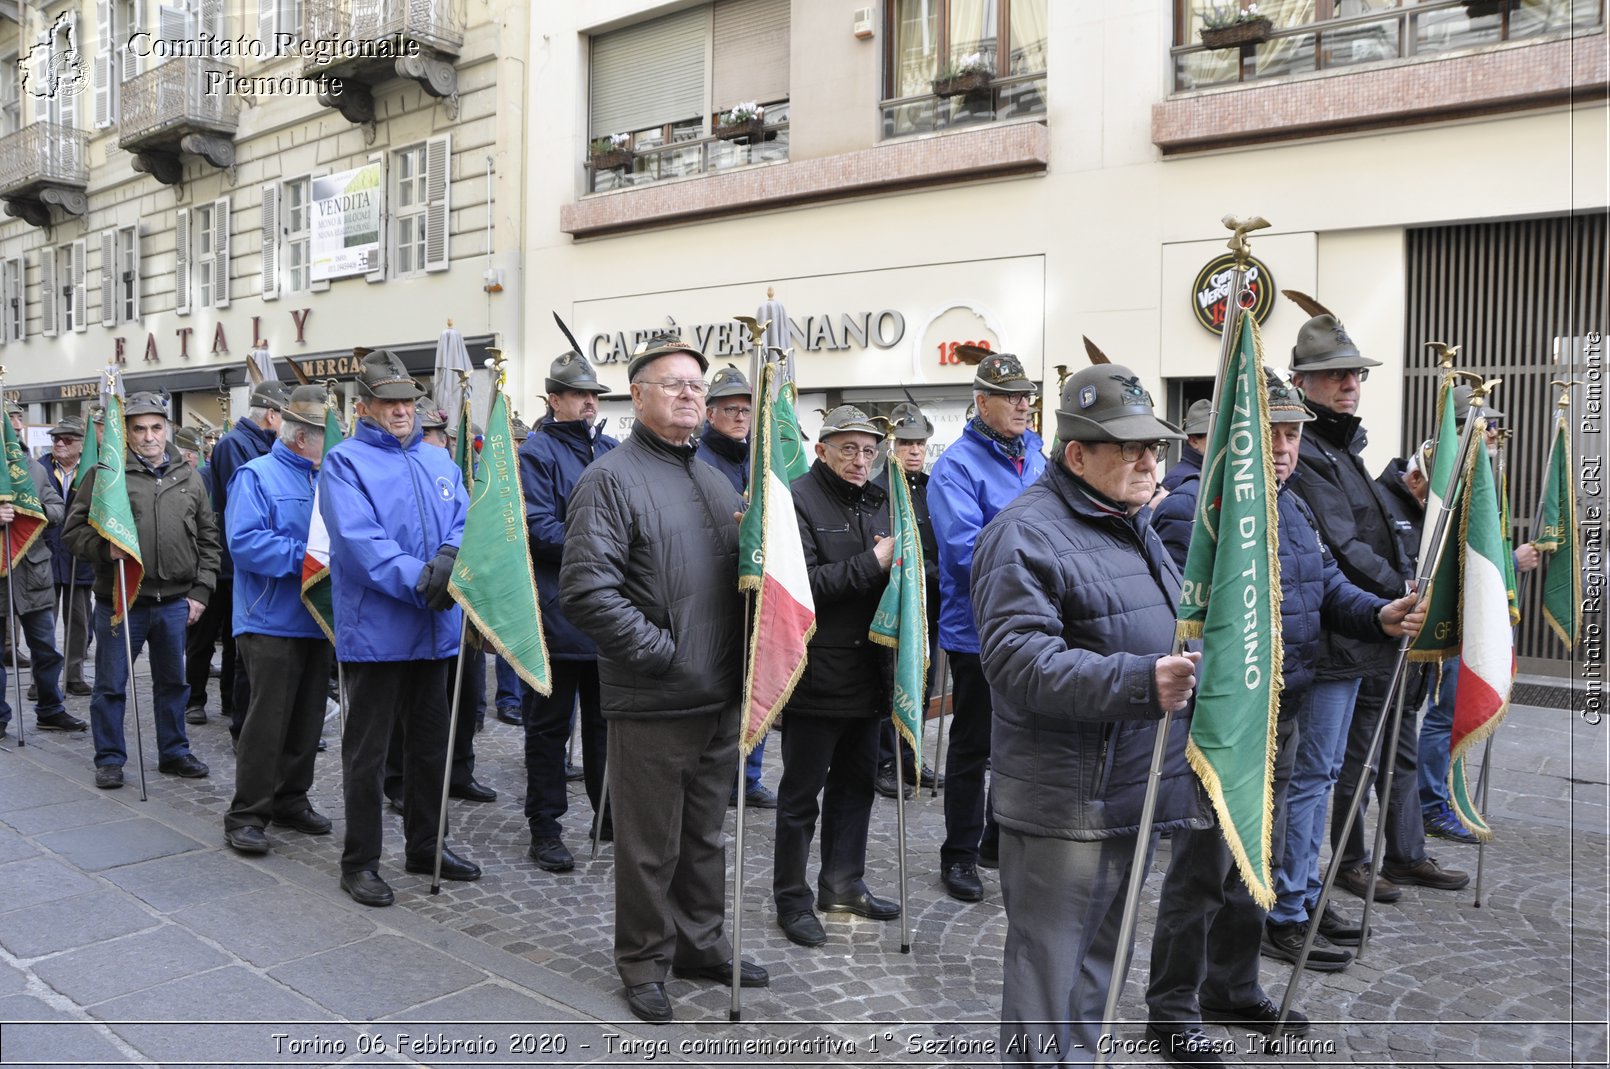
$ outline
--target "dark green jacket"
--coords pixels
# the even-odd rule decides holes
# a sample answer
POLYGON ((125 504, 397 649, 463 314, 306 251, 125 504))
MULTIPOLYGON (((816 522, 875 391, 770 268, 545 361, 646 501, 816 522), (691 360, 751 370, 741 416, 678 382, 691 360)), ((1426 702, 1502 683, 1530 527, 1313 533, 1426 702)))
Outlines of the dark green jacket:
MULTIPOLYGON (((131 452, 125 457, 126 484, 139 541, 144 576, 138 592, 138 600, 165 602, 185 596, 205 604, 215 586, 219 565, 220 545, 216 519, 201 476, 169 443, 160 474, 153 472, 131 452)), ((109 554, 110 544, 87 522, 97 471, 90 472, 76 493, 62 535, 72 554, 95 565, 94 593, 97 599, 110 598, 118 574, 109 554)))

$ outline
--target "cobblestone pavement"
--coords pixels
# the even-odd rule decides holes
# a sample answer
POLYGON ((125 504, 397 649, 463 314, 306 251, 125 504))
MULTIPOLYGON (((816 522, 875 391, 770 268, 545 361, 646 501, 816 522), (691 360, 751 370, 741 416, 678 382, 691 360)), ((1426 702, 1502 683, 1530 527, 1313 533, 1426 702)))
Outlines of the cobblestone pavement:
MULTIPOLYGON (((452 803, 449 843, 485 868, 485 878, 429 895, 428 878, 402 874, 400 817, 389 816, 383 874, 399 895, 391 910, 363 910, 336 888, 342 825, 338 731, 332 720, 312 800, 336 821, 335 836, 314 838, 271 827, 272 855, 246 860, 222 846, 222 819, 233 785, 233 762, 213 683, 211 722, 190 728, 193 750, 213 767, 209 779, 183 780, 155 773, 154 746, 148 753, 149 802, 140 802, 132 758, 122 791, 94 790, 88 736, 28 732, 26 749, 15 749, 15 723, 0 768, 0 1064, 639 1064, 648 1059, 708 1065, 993 1065, 1005 924, 998 884, 987 871, 985 901, 968 905, 946 897, 936 878, 942 802, 925 794, 906 805, 910 954, 900 953, 901 925, 827 916, 828 945, 812 951, 787 942, 770 909, 771 812, 747 812, 743 953, 771 968, 771 987, 744 991, 741 1023, 728 1023, 728 989, 671 980, 677 1024, 652 1030, 627 1016, 611 958, 611 847, 592 860, 584 838, 590 807, 576 783, 565 838, 578 857, 573 873, 549 875, 527 860, 521 731, 490 718, 476 740, 478 778, 500 794, 492 804, 452 803), (395 1033, 424 1034, 438 1034, 498 1051, 398 1054, 395 1033), (524 1035, 549 1036, 547 1050, 519 1050, 524 1035), (360 1049, 374 1033, 385 1036, 386 1051, 360 1049), (722 1049, 731 1040, 774 1046, 722 1049)), ((1384 1066, 1538 1066, 1606 1064, 1607 970, 1606 726, 1591 727, 1564 710, 1516 707, 1496 745, 1491 807, 1498 838, 1486 852, 1486 899, 1478 909, 1471 894, 1406 889, 1401 903, 1375 907, 1368 956, 1342 974, 1305 976, 1296 1002, 1316 1023, 1305 1044, 1281 1056, 1291 1063, 1384 1066)), ((1166 843, 1147 888, 1118 1040, 1141 1043, 1147 947, 1166 843)), ((868 882, 878 894, 899 893, 895 803, 879 798, 874 813, 868 882)), ((1475 870, 1477 849, 1433 840, 1432 850, 1446 866, 1475 870)), ((1290 972, 1265 961, 1264 985, 1278 1000, 1290 972)), ((1156 1055, 1124 1053, 1109 1064, 1158 1064, 1156 1055)), ((145 739, 153 740, 147 680, 142 681, 145 739)), ((1355 917, 1362 903, 1339 891, 1336 904, 1355 917)), ((776 786, 776 745, 768 748, 766 782, 776 786)), ((70 711, 87 718, 88 699, 70 699, 70 711)))

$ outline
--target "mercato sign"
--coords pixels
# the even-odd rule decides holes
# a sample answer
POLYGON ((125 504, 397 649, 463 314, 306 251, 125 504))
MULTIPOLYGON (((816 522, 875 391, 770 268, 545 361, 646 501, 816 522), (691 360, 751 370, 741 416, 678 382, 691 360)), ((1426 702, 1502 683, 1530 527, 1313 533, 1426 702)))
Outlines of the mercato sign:
MULTIPOLYGON (((802 319, 788 318, 789 344, 794 348, 809 352, 836 351, 872 347, 888 349, 899 344, 906 332, 906 319, 898 310, 886 309, 874 312, 827 314, 807 316, 802 319)), ((672 317, 667 317, 669 326, 610 333, 596 333, 589 339, 589 358, 596 364, 626 363, 639 347, 650 338, 667 330, 675 330, 692 335, 693 344, 709 358, 746 355, 750 348, 749 329, 735 321, 698 324, 686 328, 678 327, 672 317)))

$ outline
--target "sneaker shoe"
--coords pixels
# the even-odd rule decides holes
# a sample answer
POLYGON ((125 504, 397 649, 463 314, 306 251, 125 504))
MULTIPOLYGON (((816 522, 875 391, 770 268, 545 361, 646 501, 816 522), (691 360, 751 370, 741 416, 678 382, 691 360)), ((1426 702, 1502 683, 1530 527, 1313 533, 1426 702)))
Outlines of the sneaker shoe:
MULTIPOLYGON (((1369 893, 1370 864, 1361 864, 1342 868, 1338 873, 1334 885, 1340 887, 1361 899, 1369 893)), ((1374 901, 1380 903, 1395 903, 1401 899, 1401 888, 1392 880, 1386 877, 1385 871, 1375 879, 1374 901)))
POLYGON ((1460 822, 1447 803, 1442 803, 1435 809, 1425 813, 1423 819, 1425 833, 1430 836, 1466 844, 1477 844, 1480 840, 1460 822))
POLYGON ((574 856, 559 838, 534 839, 527 851, 529 857, 544 871, 559 873, 571 871, 574 866, 574 856))
POLYGON ((36 716, 36 723, 39 730, 46 731, 79 732, 86 730, 88 726, 86 722, 63 711, 36 716))
POLYGON ((207 765, 192 754, 186 754, 176 758, 159 762, 158 771, 165 774, 175 775, 184 778, 204 778, 208 776, 210 771, 207 765))
POLYGON ((204 707, 199 705, 193 705, 186 708, 184 712, 184 719, 187 724, 196 725, 206 724, 208 721, 208 715, 204 707))
POLYGON ((1359 946, 1361 941, 1363 932, 1361 925, 1344 920, 1328 903, 1320 921, 1319 934, 1337 946, 1359 946))
MULTIPOLYGON (((1205 1024, 1217 1024, 1233 1029, 1240 1028, 1266 1035, 1273 1033, 1279 1020, 1279 1007, 1273 1000, 1266 996, 1258 1003, 1250 1006, 1222 1008, 1205 1005, 1200 1006, 1202 1019, 1205 1024)), ((1310 1022, 1307 1016, 1293 1008, 1288 1014, 1282 1034, 1295 1036, 1306 1034, 1310 1029, 1310 1022)))
POLYGON ((105 765, 96 767, 95 776, 95 784, 98 789, 112 789, 121 788, 124 783, 123 768, 119 765, 105 765))
POLYGON ((1416 864, 1407 866, 1396 866, 1389 862, 1382 867, 1383 876, 1389 874, 1394 883, 1412 885, 1442 890, 1460 890, 1470 883, 1469 874, 1463 871, 1442 869, 1434 859, 1428 856, 1416 864))
MULTIPOLYGON (((1293 964, 1299 960, 1306 933, 1306 925, 1299 923, 1285 924, 1267 920, 1261 942, 1261 951, 1266 956, 1293 964)), ((1334 972, 1344 970, 1353 958, 1352 952, 1335 947, 1322 935, 1317 934, 1304 967, 1314 972, 1334 972)))
POLYGON ((745 802, 747 807, 762 809, 776 809, 778 805, 778 800, 776 795, 763 785, 757 785, 745 791, 745 802))
POLYGON ((1224 1064, 1219 1050, 1225 1046, 1225 1042, 1212 1040, 1200 1025, 1190 1024, 1175 1026, 1156 1024, 1147 1024, 1146 1036, 1155 1043, 1157 1053, 1170 1063, 1183 1066, 1216 1066, 1224 1064))

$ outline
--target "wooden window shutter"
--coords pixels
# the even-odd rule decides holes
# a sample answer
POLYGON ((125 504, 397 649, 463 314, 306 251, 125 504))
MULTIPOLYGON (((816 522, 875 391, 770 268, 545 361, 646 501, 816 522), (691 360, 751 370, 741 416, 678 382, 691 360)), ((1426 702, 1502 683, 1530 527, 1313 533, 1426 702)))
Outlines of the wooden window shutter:
POLYGON ((230 234, 230 202, 228 196, 213 202, 214 298, 213 307, 221 309, 229 306, 230 234))
POLYGON ((189 209, 178 209, 176 214, 175 233, 176 250, 175 283, 175 309, 177 315, 188 315, 191 311, 191 213, 189 209))
POLYGON ((100 276, 101 325, 107 328, 117 326, 117 295, 120 289, 115 285, 118 272, 117 257, 117 231, 109 228, 100 235, 100 276))
POLYGON ((446 271, 449 267, 451 156, 450 135, 431 139, 426 143, 425 160, 426 165, 425 258, 424 269, 428 272, 446 271))
POLYGON ((55 337, 57 333, 57 312, 59 297, 56 286, 56 248, 47 245, 40 250, 41 282, 41 334, 46 337, 55 337))
POLYGON ((261 282, 262 300, 276 300, 279 295, 279 263, 278 259, 280 230, 280 188, 277 182, 262 185, 261 228, 261 282))

